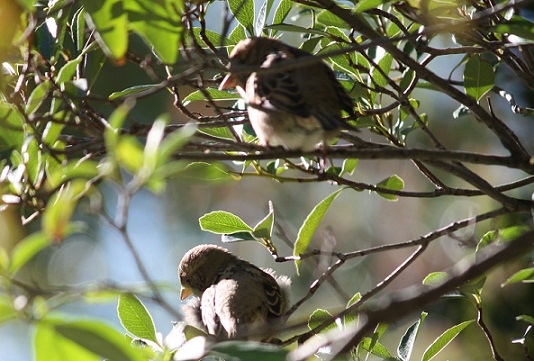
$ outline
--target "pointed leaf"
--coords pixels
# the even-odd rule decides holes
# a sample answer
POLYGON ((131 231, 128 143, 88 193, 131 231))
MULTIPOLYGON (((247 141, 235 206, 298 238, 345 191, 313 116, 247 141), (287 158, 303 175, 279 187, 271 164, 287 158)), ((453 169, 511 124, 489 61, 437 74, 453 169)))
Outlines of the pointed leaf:
MULTIPOLYGON (((344 189, 340 189, 328 196, 319 203, 314 208, 307 217, 299 230, 296 241, 294 246, 293 255, 298 256, 305 253, 316 230, 324 215, 333 201, 344 189)), ((300 267, 301 261, 297 260, 295 262, 298 274, 300 271, 300 267)))
POLYGON ((87 350, 95 354, 114 361, 140 361, 145 360, 141 353, 131 347, 126 338, 116 330, 106 324, 98 321, 88 320, 78 320, 72 321, 56 320, 51 322, 55 331, 64 338, 73 341, 87 350))
POLYGON ((423 312, 419 320, 412 324, 406 331, 401 340, 397 351, 399 359, 403 361, 409 361, 412 353, 416 338, 420 328, 426 317, 427 313, 423 312))
POLYGON ((534 268, 526 268, 517 272, 509 278, 503 283, 502 282, 501 287, 503 287, 509 284, 514 283, 520 282, 527 283, 533 283, 534 281, 534 268))
POLYGON ((473 320, 469 320, 461 323, 452 327, 446 331, 435 340, 425 351, 422 358, 422 361, 427 361, 431 359, 435 356, 453 340, 461 331, 475 321, 473 320))
MULTIPOLYGON (((383 180, 377 184, 377 187, 391 190, 398 191, 402 190, 404 187, 404 182, 401 178, 396 175, 392 175, 392 176, 387 178, 383 180)), ((380 196, 388 200, 394 201, 398 200, 397 196, 390 194, 388 194, 377 192, 380 196)))
POLYGON ((247 225, 244 221, 237 216, 231 213, 223 211, 215 211, 210 213, 206 214, 199 219, 199 223, 202 230, 207 231, 218 234, 229 234, 239 232, 251 232, 253 231, 251 227, 247 225))
POLYGON ((266 238, 271 239, 274 222, 274 209, 271 201, 269 201, 269 213, 254 227, 253 234, 255 237, 262 238, 266 238))
POLYGON ((50 245, 49 239, 44 233, 40 232, 36 232, 26 237, 16 245, 12 252, 11 257, 11 261, 9 267, 9 272, 11 275, 15 275, 19 269, 23 266, 29 261, 38 253, 45 248, 50 245))
POLYGON ((489 91, 493 88, 495 81, 495 73, 490 63, 480 58, 480 55, 474 55, 470 57, 465 66, 464 75, 464 85, 466 90, 466 94, 471 96, 477 101, 489 91))
POLYGON ((326 310, 322 309, 316 309, 310 316, 308 320, 308 329, 312 330, 320 325, 324 322, 328 320, 332 320, 330 324, 320 331, 321 334, 328 331, 337 328, 336 321, 332 319, 332 314, 326 310))
POLYGON ((145 306, 142 303, 135 295, 126 293, 121 295, 119 298, 117 310, 119 319, 124 328, 133 335, 138 338, 145 339, 158 343, 155 326, 152 318, 145 306))

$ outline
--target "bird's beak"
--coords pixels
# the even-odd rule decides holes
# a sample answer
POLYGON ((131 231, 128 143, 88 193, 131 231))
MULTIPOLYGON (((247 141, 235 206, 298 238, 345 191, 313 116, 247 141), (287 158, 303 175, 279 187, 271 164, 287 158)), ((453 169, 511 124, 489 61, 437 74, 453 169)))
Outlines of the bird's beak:
POLYGON ((186 287, 182 286, 180 295, 180 299, 183 300, 189 296, 193 294, 193 292, 191 288, 186 287))
POLYGON ((237 76, 231 73, 230 73, 226 75, 219 87, 219 90, 230 89, 235 89, 238 83, 237 80, 237 76))

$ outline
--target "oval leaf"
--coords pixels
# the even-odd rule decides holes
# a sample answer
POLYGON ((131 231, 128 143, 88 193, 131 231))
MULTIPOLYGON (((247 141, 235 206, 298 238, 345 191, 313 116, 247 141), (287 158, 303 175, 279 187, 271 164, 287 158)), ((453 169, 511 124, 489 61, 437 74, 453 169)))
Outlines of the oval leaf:
POLYGON ((207 231, 218 234, 230 234, 240 232, 253 232, 252 228, 250 227, 242 220, 237 216, 231 213, 223 211, 217 211, 206 214, 199 219, 199 223, 202 230, 207 231))
POLYGON ((493 68, 490 63, 480 58, 479 54, 470 57, 466 64, 464 72, 464 84, 467 95, 469 95, 478 101, 490 90, 493 88, 495 80, 495 74, 493 68))
POLYGON ((158 341, 156 337, 156 331, 153 320, 147 309, 135 295, 131 294, 122 294, 119 299, 117 309, 119 318, 121 323, 126 330, 136 337, 149 340, 158 344, 158 341))

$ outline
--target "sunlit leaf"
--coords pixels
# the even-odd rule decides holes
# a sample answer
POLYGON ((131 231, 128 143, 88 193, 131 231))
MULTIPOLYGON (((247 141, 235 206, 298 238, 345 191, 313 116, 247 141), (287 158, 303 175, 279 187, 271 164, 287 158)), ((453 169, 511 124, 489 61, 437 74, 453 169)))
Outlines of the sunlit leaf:
POLYGON ((39 323, 34 334, 34 343, 35 361, 63 361, 67 360, 86 361, 100 361, 101 357, 85 348, 79 344, 72 340, 64 337, 60 334, 50 325, 43 323, 39 323))
POLYGON ((271 238, 274 222, 274 211, 273 207, 272 202, 269 202, 269 213, 260 221, 258 223, 254 228, 253 233, 255 237, 262 238, 271 238))
POLYGON ((19 269, 23 266, 29 261, 38 253, 51 244, 50 243, 49 239, 44 233, 40 232, 36 232, 26 237, 17 244, 13 250, 11 254, 11 260, 9 268, 9 272, 11 275, 15 275, 19 269))
POLYGON ((383 359, 393 359, 392 355, 391 354, 383 344, 369 337, 363 337, 362 340, 360 344, 363 349, 367 351, 372 353, 374 355, 379 357, 383 359))
POLYGON ((142 354, 133 349, 121 333, 104 323, 98 321, 88 320, 76 320, 72 321, 62 320, 55 320, 53 323, 53 328, 59 335, 76 343, 92 353, 114 361, 140 361, 144 360, 142 354))
POLYGON ((400 360, 405 361, 411 360, 410 359, 413 349, 417 335, 428 313, 424 312, 420 315, 420 319, 411 325, 406 331, 400 341, 397 351, 398 356, 400 360))
POLYGON ((497 33, 509 35, 512 34, 520 37, 525 39, 534 40, 534 23, 524 17, 520 16, 514 16, 509 20, 501 23, 493 27, 492 30, 497 33))
POLYGON ((227 341, 218 343, 212 347, 211 352, 225 360, 240 361, 287 361, 288 350, 275 346, 263 343, 248 341, 227 341))
POLYGON ((209 88, 202 92, 198 90, 193 92, 186 96, 183 100, 183 105, 187 105, 191 102, 201 100, 203 101, 207 99, 205 94, 207 94, 211 100, 237 100, 241 98, 237 92, 231 92, 209 88))
MULTIPOLYGON (((324 215, 329 208, 334 199, 343 191, 343 189, 339 189, 324 199, 314 207, 305 220, 299 230, 293 251, 293 256, 298 256, 305 253, 312 238, 316 230, 324 215)), ((295 261, 298 274, 300 271, 301 260, 295 261)))
POLYGON ((316 309, 310 316, 308 320, 308 329, 312 330, 318 327, 324 322, 329 321, 333 322, 320 331, 321 333, 329 331, 337 327, 336 323, 334 319, 332 319, 332 314, 326 310, 322 309, 316 309))
POLYGON ((113 58, 116 62, 120 64, 124 63, 125 56, 128 46, 128 16, 124 8, 124 2, 121 0, 83 0, 82 2, 89 16, 90 23, 97 30, 95 36, 100 46, 107 56, 113 58))
POLYGON ((452 327, 439 336, 425 351, 422 358, 422 361, 427 361, 433 358, 447 346, 461 331, 475 321, 473 320, 469 320, 461 323, 452 327))
POLYGON ((181 20, 181 10, 183 6, 181 2, 141 0, 130 0, 125 2, 125 7, 128 12, 129 18, 129 24, 134 31, 141 36, 146 43, 153 49, 155 54, 166 64, 173 64, 177 61, 179 45, 184 27, 181 20), (174 9, 174 4, 178 7, 174 9))
POLYGON ((230 234, 238 232, 251 232, 254 230, 237 216, 231 213, 223 211, 216 211, 206 214, 199 219, 199 223, 202 230, 207 231, 218 234, 230 234))
POLYGON ((0 295, 0 325, 3 323, 13 319, 17 317, 17 313, 9 299, 5 296, 4 295, 0 295))
MULTIPOLYGON (((404 187, 404 182, 401 178, 396 175, 393 175, 381 181, 377 184, 377 187, 391 190, 395 191, 399 191, 403 189, 404 187)), ((392 194, 384 194, 386 193, 377 192, 380 196, 388 200, 394 201, 398 200, 397 196, 396 196, 392 194)))
POLYGON ((156 90, 161 87, 160 86, 155 84, 148 84, 144 85, 138 85, 130 87, 118 92, 114 92, 109 95, 108 99, 111 100, 116 100, 147 91, 152 89, 156 90))
POLYGON ((449 277, 447 273, 445 272, 432 272, 424 278, 423 282, 422 282, 424 285, 435 286, 442 284, 449 277))
POLYGON ((147 309, 135 295, 127 293, 120 295, 117 310, 119 319, 124 328, 133 335, 138 338, 145 339, 158 343, 155 326, 152 318, 147 309))
POLYGON ((533 283, 534 281, 534 268, 526 268, 517 272, 509 278, 503 283, 501 285, 502 287, 512 283, 522 282, 523 283, 533 283))
POLYGON ((248 31, 249 35, 254 35, 254 21, 255 17, 254 0, 229 0, 228 3, 231 12, 235 17, 238 22, 248 31))

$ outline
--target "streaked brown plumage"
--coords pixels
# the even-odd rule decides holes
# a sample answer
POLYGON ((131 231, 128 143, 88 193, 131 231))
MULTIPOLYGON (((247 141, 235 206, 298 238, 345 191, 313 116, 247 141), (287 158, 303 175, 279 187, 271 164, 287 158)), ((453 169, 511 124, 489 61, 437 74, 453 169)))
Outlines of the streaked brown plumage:
MULTIPOLYGON (((182 287, 181 300, 192 294, 199 298, 201 302, 193 301, 186 306, 186 322, 204 329, 210 334, 224 338, 246 338, 259 331, 263 334, 258 339, 267 338, 268 328, 280 325, 282 315, 287 305, 287 297, 273 276, 250 263, 237 257, 224 248, 213 245, 200 245, 187 252, 180 263, 178 273, 182 287)), ((287 287, 289 281, 284 279, 287 287)))
POLYGON ((307 151, 312 150, 347 126, 342 117, 342 111, 347 112, 351 118, 356 118, 352 100, 337 80, 334 73, 326 64, 319 60, 301 65, 292 66, 298 59, 313 57, 313 55, 273 39, 262 37, 254 37, 240 41, 230 55, 229 73, 220 85, 220 89, 235 88, 246 102, 249 119, 262 145, 282 146, 287 149, 307 151), (257 67, 258 71, 243 70, 243 68, 257 67), (280 70, 262 71, 260 69, 272 69, 276 67, 280 70))

